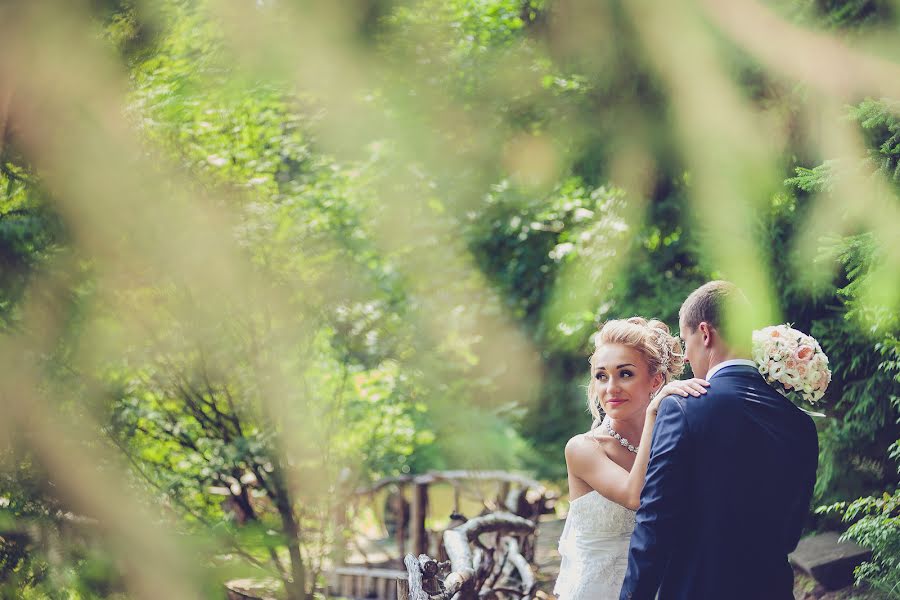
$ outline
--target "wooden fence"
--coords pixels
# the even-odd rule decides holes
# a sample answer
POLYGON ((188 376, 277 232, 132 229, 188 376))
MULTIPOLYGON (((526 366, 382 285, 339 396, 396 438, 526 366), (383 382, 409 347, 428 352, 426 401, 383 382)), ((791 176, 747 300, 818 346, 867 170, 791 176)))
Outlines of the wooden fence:
POLYGON ((406 570, 357 567, 337 567, 330 572, 328 578, 329 595, 357 599, 398 600, 398 581, 406 582, 408 575, 406 570))
POLYGON ((356 490, 355 496, 373 496, 376 492, 389 485, 396 485, 399 489, 398 504, 391 510, 396 513, 397 530, 395 536, 400 557, 408 553, 417 555, 434 551, 429 546, 429 534, 425 526, 429 502, 429 486, 438 483, 448 483, 454 486, 454 512, 458 512, 459 502, 459 483, 463 481, 492 481, 500 484, 497 503, 499 509, 511 512, 527 519, 537 519, 540 515, 550 513, 557 496, 550 492, 539 482, 530 478, 502 471, 437 471, 424 474, 384 478, 367 487, 356 490), (411 504, 405 500, 407 488, 411 488, 411 504), (404 515, 404 504, 408 504, 408 529, 404 515))

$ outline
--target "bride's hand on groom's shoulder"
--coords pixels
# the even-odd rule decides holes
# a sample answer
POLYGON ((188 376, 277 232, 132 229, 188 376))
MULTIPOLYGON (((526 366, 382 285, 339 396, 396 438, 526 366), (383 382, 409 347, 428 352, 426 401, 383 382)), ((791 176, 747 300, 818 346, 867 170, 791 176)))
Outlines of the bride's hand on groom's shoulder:
POLYGON ((685 380, 676 380, 666 383, 655 395, 647 409, 648 413, 656 414, 663 398, 670 395, 679 395, 684 397, 691 396, 698 397, 703 394, 707 393, 706 387, 710 385, 708 381, 698 378, 692 378, 685 380))

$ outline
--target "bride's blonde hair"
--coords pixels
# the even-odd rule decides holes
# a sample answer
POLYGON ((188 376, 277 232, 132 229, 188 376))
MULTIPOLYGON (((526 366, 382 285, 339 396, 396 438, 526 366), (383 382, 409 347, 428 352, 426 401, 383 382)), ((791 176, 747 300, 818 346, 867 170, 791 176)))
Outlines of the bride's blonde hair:
MULTIPOLYGON (((662 373, 664 384, 680 376, 684 368, 684 357, 679 339, 671 334, 668 326, 661 321, 654 319, 648 320, 641 317, 632 317, 628 319, 610 320, 603 324, 595 337, 595 350, 588 359, 592 368, 597 349, 608 344, 619 344, 631 347, 638 351, 647 362, 650 376, 662 373)), ((591 374, 588 390, 588 407, 596 422, 601 418, 599 410, 599 395, 596 380, 591 374)))

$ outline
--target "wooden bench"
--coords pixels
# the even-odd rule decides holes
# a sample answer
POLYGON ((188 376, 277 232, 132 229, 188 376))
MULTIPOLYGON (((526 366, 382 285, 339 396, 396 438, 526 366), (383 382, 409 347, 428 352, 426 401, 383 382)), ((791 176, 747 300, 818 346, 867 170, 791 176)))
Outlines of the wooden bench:
POLYGON ((872 552, 851 541, 839 541, 839 532, 824 532, 804 538, 800 541, 796 550, 789 557, 790 562, 797 568, 809 575, 828 590, 836 590, 851 585, 854 580, 854 568, 863 562, 871 559, 872 552))

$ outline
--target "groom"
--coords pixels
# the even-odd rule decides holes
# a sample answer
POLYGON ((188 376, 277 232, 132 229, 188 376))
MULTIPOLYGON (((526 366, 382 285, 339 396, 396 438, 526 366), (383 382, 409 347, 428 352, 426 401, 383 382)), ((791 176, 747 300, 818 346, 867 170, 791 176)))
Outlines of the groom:
POLYGON ((811 419, 765 382, 752 362, 734 350, 723 322, 723 313, 748 306, 744 295, 731 283, 713 280, 694 291, 684 302, 679 313, 681 335, 694 375, 710 381, 707 394, 698 398, 667 397, 661 403, 653 432, 651 456, 630 546, 627 571, 619 600, 652 600, 658 594, 659 600, 792 600, 793 573, 786 556, 796 547, 809 507, 816 474, 818 447, 816 429, 811 419))

